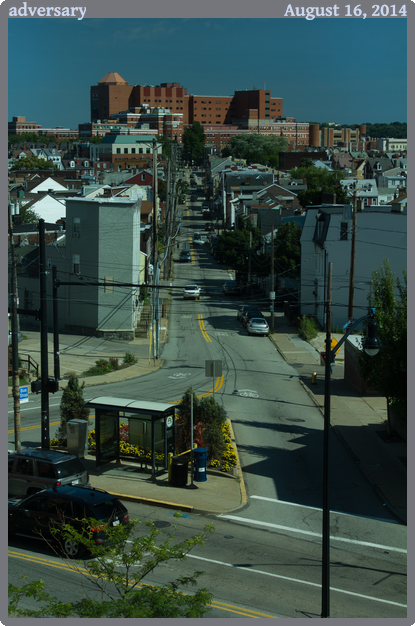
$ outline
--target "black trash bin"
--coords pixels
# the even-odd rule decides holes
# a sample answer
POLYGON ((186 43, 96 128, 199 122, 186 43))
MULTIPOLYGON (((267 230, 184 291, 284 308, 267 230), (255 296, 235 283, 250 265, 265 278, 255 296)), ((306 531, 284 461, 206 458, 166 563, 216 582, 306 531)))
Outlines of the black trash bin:
POLYGON ((207 480, 207 449, 203 448, 196 448, 193 450, 194 458, 194 480, 198 482, 202 482, 207 480))
POLYGON ((188 478, 188 457, 183 455, 183 456, 172 456, 172 462, 171 483, 175 486, 186 486, 188 478))

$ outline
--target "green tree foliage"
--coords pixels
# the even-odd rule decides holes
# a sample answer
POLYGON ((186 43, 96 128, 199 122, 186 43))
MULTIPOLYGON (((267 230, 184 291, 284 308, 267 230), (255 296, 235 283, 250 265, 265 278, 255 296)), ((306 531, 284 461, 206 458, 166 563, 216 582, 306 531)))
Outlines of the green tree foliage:
POLYGON ((300 240, 302 229, 296 222, 283 222, 278 228, 276 240, 276 247, 274 255, 275 272, 279 274, 287 272, 292 277, 299 277, 300 273, 301 253, 301 249, 300 240))
POLYGON ((179 179, 176 183, 176 196, 178 204, 184 204, 186 200, 186 194, 187 196, 189 190, 189 186, 188 182, 182 179, 179 179))
POLYGON ((301 191, 297 194, 302 207, 321 204, 322 193, 336 193, 336 204, 342 204, 347 202, 347 192, 340 186, 339 181, 346 177, 342 171, 331 172, 313 165, 310 166, 295 168, 290 171, 291 180, 302 179, 306 179, 307 187, 307 191, 301 191))
POLYGON ((167 138, 166 136, 162 135, 158 135, 157 138, 157 142, 162 145, 162 154, 164 158, 171 158, 171 149, 172 141, 167 138))
POLYGON ((377 123, 373 124, 369 123, 366 123, 366 132, 367 136, 377 138, 394 138, 398 139, 403 138, 407 138, 407 123, 395 122, 390 123, 392 124, 382 123, 377 123))
POLYGON ((19 159, 15 162, 11 168, 11 171, 32 170, 56 170, 57 168, 51 161, 39 158, 33 155, 25 158, 19 159))
POLYGON ((40 218, 40 215, 36 213, 34 209, 29 207, 30 208, 26 208, 26 205, 20 205, 19 208, 19 214, 21 221, 22 224, 26 224, 38 222, 40 218))
POLYGON ((377 356, 371 357, 362 352, 359 362, 361 375, 368 385, 374 388, 388 400, 397 412, 406 420, 407 394, 407 275, 404 269, 402 281, 396 277, 392 271, 388 260, 384 260, 379 270, 372 272, 372 286, 373 292, 368 296, 369 306, 375 308, 376 320, 378 324, 378 332, 382 347, 377 356))
POLYGON ((33 132, 29 132, 16 135, 8 135, 8 141, 9 147, 13 145, 18 144, 23 142, 27 142, 31 144, 47 144, 51 143, 56 144, 58 140, 53 136, 40 136, 33 132))
MULTIPOLYGON (((198 571, 191 575, 183 576, 161 585, 144 584, 143 580, 160 565, 171 562, 170 567, 174 572, 174 561, 185 561, 188 553, 196 546, 204 544, 208 535, 215 529, 212 525, 206 525, 200 534, 176 543, 174 533, 169 533, 166 539, 152 522, 145 523, 134 520, 127 525, 109 526, 105 529, 107 540, 105 545, 96 545, 92 538, 92 531, 80 533, 69 525, 64 525, 57 536, 83 544, 93 558, 82 562, 72 562, 72 567, 97 591, 96 598, 85 594, 83 586, 79 586, 79 597, 61 601, 45 590, 45 583, 40 580, 26 583, 20 587, 9 584, 9 617, 38 617, 124 618, 201 618, 211 611, 210 605, 213 595, 204 588, 198 588, 193 594, 183 591, 190 587, 197 587, 198 578, 205 572, 198 571), (21 600, 29 597, 36 608, 24 609, 19 606, 21 600), (145 534, 138 536, 135 530, 139 524, 147 527, 145 534)), ((89 529, 97 520, 84 520, 89 529)))
POLYGON ((288 146, 288 140, 284 137, 271 136, 256 134, 245 134, 232 137, 230 145, 222 151, 222 157, 231 156, 246 160, 247 164, 258 163, 276 168, 278 168, 279 162, 279 152, 286 150, 288 146))
POLYGON ((192 126, 184 130, 182 137, 183 148, 182 157, 185 161, 192 162, 195 164, 201 163, 203 159, 205 150, 205 133, 202 125, 198 121, 193 121, 192 126))
POLYGON ((205 448, 207 449, 207 456, 208 460, 221 455, 225 448, 224 437, 222 428, 226 421, 226 413, 222 406, 210 395, 201 399, 200 405, 200 409, 202 425, 202 434, 205 448))
POLYGON ((179 417, 176 420, 178 431, 177 445, 179 452, 183 452, 187 450, 191 449, 190 432, 191 416, 191 396, 193 396, 193 442, 200 447, 205 447, 208 451, 207 455, 209 460, 215 457, 219 457, 225 448, 224 436, 222 428, 226 421, 226 413, 221 405, 211 396, 200 399, 196 396, 192 388, 189 388, 182 397, 179 417))
POLYGON ((90 137, 89 137, 87 141, 90 143, 97 144, 101 144, 103 140, 104 136, 102 135, 95 135, 90 137))
POLYGON ((67 434, 67 421, 74 419, 81 419, 88 420, 89 416, 89 409, 84 406, 85 402, 83 395, 83 390, 85 385, 85 381, 80 386, 78 377, 76 375, 72 374, 69 379, 68 383, 64 390, 62 395, 60 407, 61 423, 57 432, 57 438, 62 441, 66 440, 67 434))
POLYGON ((251 265, 252 271, 261 275, 265 275, 269 274, 269 262, 259 253, 259 249, 262 245, 262 236, 259 228, 251 226, 250 222, 244 222, 238 220, 238 230, 227 230, 222 233, 218 240, 217 253, 218 258, 224 263, 229 266, 240 274, 247 275, 249 264, 249 256, 251 253, 251 265), (250 247, 250 233, 252 233, 251 248, 250 247))

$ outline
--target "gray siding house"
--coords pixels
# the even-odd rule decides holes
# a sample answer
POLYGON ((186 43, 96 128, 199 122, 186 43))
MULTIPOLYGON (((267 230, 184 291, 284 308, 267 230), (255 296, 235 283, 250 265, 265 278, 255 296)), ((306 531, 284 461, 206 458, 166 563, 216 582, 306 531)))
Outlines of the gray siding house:
MULTIPOLYGON (((58 287, 59 315, 59 331, 132 339, 139 317, 139 284, 143 282, 140 272, 140 223, 141 191, 136 189, 133 197, 126 198, 120 197, 75 198, 67 200, 66 213, 66 236, 60 241, 46 246, 46 263, 51 272, 48 278, 48 327, 52 329, 52 267, 56 265, 58 280, 71 285, 62 285, 58 287), (119 283, 135 284, 133 287, 120 287, 119 283), (103 286, 93 285, 99 281, 103 286)), ((18 276, 19 295, 34 309, 39 308, 39 277, 27 278, 18 276)))

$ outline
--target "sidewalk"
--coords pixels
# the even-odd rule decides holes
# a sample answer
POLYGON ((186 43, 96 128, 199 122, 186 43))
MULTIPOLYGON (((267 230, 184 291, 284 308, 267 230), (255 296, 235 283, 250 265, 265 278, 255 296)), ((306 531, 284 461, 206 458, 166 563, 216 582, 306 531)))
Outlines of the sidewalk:
MULTIPOLYGON (((370 395, 362 397, 343 378, 343 348, 341 348, 332 371, 331 382, 331 426, 354 457, 362 471, 377 491, 387 507, 403 522, 407 522, 406 473, 407 443, 398 439, 388 441, 386 421, 386 402, 384 398, 370 395)), ((88 455, 85 460, 90 474, 91 485, 119 495, 123 498, 186 511, 221 513, 232 511, 244 505, 247 500, 241 469, 238 465, 236 478, 210 469, 206 481, 194 483, 198 488, 175 487, 168 483, 167 474, 153 480, 136 465, 122 461, 121 466, 111 463, 96 470, 94 457, 88 455)), ((99 358, 122 357, 127 349, 139 359, 136 365, 109 374, 82 379, 87 386, 131 379, 148 374, 163 366, 162 360, 148 359, 149 339, 138 339, 124 344, 87 337, 61 335, 61 376, 67 371, 83 372, 99 358)), ((289 326, 284 315, 278 312, 275 316, 275 333, 270 337, 285 360, 298 370, 302 384, 319 409, 324 412, 324 366, 320 364, 320 353, 324 347, 325 333, 320 333, 311 345, 299 337, 295 328, 289 326), (313 371, 317 374, 315 384, 311 383, 313 371)), ((30 352, 35 359, 36 349, 40 357, 39 333, 24 332, 29 339, 18 345, 22 352, 30 352)), ((51 336, 48 343, 49 353, 49 374, 53 374, 53 345, 51 336)), ((167 341, 167 320, 162 319, 162 342, 167 341)), ((64 387, 67 382, 60 380, 60 388, 64 387)), ((338 339, 342 336, 332 335, 338 339)))

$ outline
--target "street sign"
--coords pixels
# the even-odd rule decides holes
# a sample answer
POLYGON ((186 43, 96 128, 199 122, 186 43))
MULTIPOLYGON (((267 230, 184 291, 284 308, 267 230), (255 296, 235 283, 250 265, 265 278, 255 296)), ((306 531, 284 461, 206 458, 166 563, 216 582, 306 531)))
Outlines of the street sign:
POLYGON ((19 387, 19 389, 20 403, 24 403, 29 401, 29 390, 28 386, 21 386, 23 387, 19 387))
POLYGON ((269 299, 271 300, 275 300, 275 291, 270 291, 269 294, 269 299))
POLYGON ((210 360, 206 360, 205 363, 205 376, 208 377, 212 377, 213 375, 218 376, 222 376, 222 360, 216 360, 214 361, 210 360), (213 371, 213 363, 215 366, 214 373, 213 371))
MULTIPOLYGON (((331 346, 330 350, 333 350, 338 343, 338 341, 334 338, 332 338, 331 341, 331 346)), ((335 350, 334 354, 336 354, 340 348, 336 349, 338 350, 335 350)), ((325 345, 325 350, 326 348, 326 343, 325 345)))

